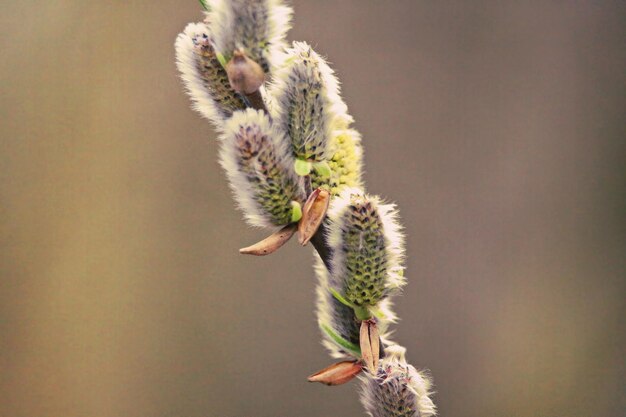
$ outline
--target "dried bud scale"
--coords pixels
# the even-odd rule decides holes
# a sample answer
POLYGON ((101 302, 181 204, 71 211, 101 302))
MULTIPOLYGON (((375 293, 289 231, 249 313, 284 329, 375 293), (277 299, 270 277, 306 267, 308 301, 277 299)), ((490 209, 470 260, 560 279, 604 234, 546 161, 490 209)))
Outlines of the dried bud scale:
POLYGON ((227 123, 221 136, 222 146, 220 152, 220 161, 227 174, 235 198, 249 223, 258 227, 281 226, 299 220, 300 206, 304 197, 300 179, 290 169, 292 162, 287 141, 282 133, 273 127, 268 117, 264 112, 250 109, 234 113, 227 123))
POLYGON ((226 71, 232 88, 239 93, 247 95, 255 93, 262 85, 264 81, 264 73, 259 64, 252 60, 241 50, 236 50, 233 55, 233 56, 226 66, 226 71))
POLYGON ((306 245, 318 230, 325 218, 330 202, 330 193, 326 190, 318 188, 311 193, 308 198, 303 207, 303 215, 298 227, 299 237, 299 243, 302 245, 306 245))
POLYGON ((308 377, 309 382, 319 382, 329 386, 336 385, 340 385, 350 381, 360 373, 362 369, 362 365, 357 361, 343 361, 329 366, 313 374, 308 377))
POLYGON ((210 31, 205 23, 193 23, 188 25, 182 33, 178 35, 175 46, 177 59, 177 64, 181 77, 197 111, 212 122, 219 129, 227 118, 231 116, 234 111, 244 109, 245 105, 243 98, 231 88, 226 71, 219 61, 212 45, 210 31))
POLYGON ((380 355, 380 342, 377 323, 375 319, 369 319, 361 321, 360 334, 360 341, 361 357, 364 364, 370 372, 375 373, 378 366, 380 355))
POLYGON ((366 410, 371 417, 431 417, 436 415, 436 408, 431 399, 431 383, 428 377, 418 371, 405 360, 405 348, 396 345, 385 348, 385 356, 380 363, 376 375, 362 374, 360 378, 362 382, 361 400, 366 410))
MULTIPOLYGON (((258 256, 265 256, 273 253, 290 240, 297 230, 297 224, 293 223, 286 226, 275 232, 263 240, 245 248, 242 248, 238 251, 242 254, 258 256)), ((295 216, 292 212, 292 218, 295 216)))

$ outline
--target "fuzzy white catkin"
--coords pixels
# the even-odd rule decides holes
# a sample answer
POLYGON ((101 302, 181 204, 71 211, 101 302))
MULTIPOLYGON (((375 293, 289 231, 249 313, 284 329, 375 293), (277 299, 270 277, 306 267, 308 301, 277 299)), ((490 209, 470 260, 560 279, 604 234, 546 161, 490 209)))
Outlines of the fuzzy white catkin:
POLYGON ((318 323, 323 335, 323 344, 335 358, 359 358, 358 348, 361 321, 357 319, 353 308, 342 303, 331 293, 332 289, 347 301, 360 308, 371 309, 377 316, 378 330, 384 340, 389 324, 395 321, 396 317, 392 310, 391 295, 398 290, 405 282, 403 275, 404 238, 397 220, 397 212, 394 205, 382 203, 378 197, 367 195, 362 189, 350 188, 343 191, 337 196, 333 198, 326 222, 326 240, 331 250, 330 261, 331 267, 329 272, 317 255, 315 271, 318 278, 317 295, 317 311, 318 323))
POLYGON ((245 108, 245 104, 242 98, 231 88, 226 72, 217 59, 211 43, 211 32, 205 23, 190 23, 176 39, 175 45, 177 65, 186 89, 192 100, 194 109, 211 121, 219 131, 222 127, 223 123, 235 111, 245 108))
POLYGON ((288 141, 282 132, 273 127, 269 117, 263 111, 251 109, 235 112, 227 122, 221 135, 220 163, 226 172, 235 199, 249 224, 259 227, 281 226, 291 222, 293 204, 300 204, 304 198, 302 180, 290 169, 293 163, 288 141))
POLYGON ((404 236, 401 230, 395 205, 385 204, 376 196, 372 196, 357 188, 347 188, 333 200, 328 213, 328 228, 327 241, 332 253, 331 264, 330 284, 353 304, 364 307, 373 306, 405 284, 403 261, 404 255, 404 236))
POLYGON ((385 349, 385 357, 381 360, 376 376, 364 372, 360 377, 362 383, 361 400, 370 417, 431 417, 436 415, 436 408, 430 397, 431 393, 431 382, 428 376, 418 371, 405 361, 405 348, 393 344, 385 349))
POLYGON ((303 42, 294 42, 292 47, 287 50, 285 63, 276 73, 268 92, 272 97, 271 111, 273 119, 277 120, 291 138, 295 156, 305 160, 318 161, 327 161, 333 156, 330 151, 329 143, 334 131, 347 128, 352 121, 347 112, 347 107, 340 97, 338 82, 329 66, 309 45, 303 42))
POLYGON ((228 60, 236 49, 243 49, 249 58, 257 62, 263 68, 266 73, 270 73, 283 59, 286 32, 289 30, 292 13, 292 9, 284 4, 282 0, 207 0, 208 10, 207 17, 213 33, 216 50, 228 60))

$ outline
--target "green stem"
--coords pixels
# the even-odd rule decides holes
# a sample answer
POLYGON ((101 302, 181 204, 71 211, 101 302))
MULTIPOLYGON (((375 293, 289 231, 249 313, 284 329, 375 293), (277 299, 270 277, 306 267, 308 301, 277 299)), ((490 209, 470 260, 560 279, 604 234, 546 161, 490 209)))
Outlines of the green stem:
POLYGON ((362 321, 371 319, 372 315, 371 314, 367 308, 362 306, 354 306, 354 311, 357 318, 357 319, 362 321))

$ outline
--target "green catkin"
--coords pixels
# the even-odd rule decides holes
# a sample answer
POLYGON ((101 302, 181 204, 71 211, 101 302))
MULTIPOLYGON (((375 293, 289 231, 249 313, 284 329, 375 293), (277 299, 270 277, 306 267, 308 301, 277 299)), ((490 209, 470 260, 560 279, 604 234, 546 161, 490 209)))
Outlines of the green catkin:
POLYGON ((257 187, 256 198, 259 205, 267 212, 271 222, 276 225, 283 225, 289 223, 292 216, 291 199, 285 197, 295 191, 292 183, 280 181, 279 167, 276 163, 276 156, 268 145, 270 139, 261 132, 257 126, 242 127, 235 136, 236 144, 240 151, 239 167, 252 186, 257 187))
POLYGON ((217 57, 214 49, 210 43, 210 39, 206 33, 198 34, 192 39, 195 47, 194 52, 198 58, 197 65, 205 86, 214 100, 218 103, 225 117, 230 117, 234 111, 244 109, 246 106, 241 96, 232 89, 225 70, 222 66, 217 57))
POLYGON ((193 102, 195 109, 205 117, 212 121, 217 129, 220 130, 225 120, 231 116, 233 112, 246 108, 245 103, 241 96, 231 88, 226 72, 218 60, 211 41, 211 37, 209 29, 205 23, 193 23, 188 25, 176 40, 176 48, 177 64, 186 88, 193 102))
POLYGON ((361 310, 376 306, 384 297, 404 283, 402 275, 403 237, 396 219, 397 215, 393 205, 382 204, 378 198, 366 194, 359 189, 350 189, 346 188, 333 202, 328 215, 329 219, 328 226, 329 230, 328 241, 333 253, 332 260, 331 285, 350 303, 361 310))
POLYGON ((235 16, 233 31, 233 38, 237 40, 239 45, 246 53, 248 57, 255 61, 263 68, 264 72, 269 72, 269 62, 266 57, 268 42, 263 29, 268 26, 268 12, 265 0, 249 0, 245 1, 237 0, 231 0, 233 7, 235 7, 242 13, 235 16), (248 22, 255 22, 249 25, 248 22))
POLYGON ((294 58, 292 72, 289 76, 289 82, 290 90, 287 92, 291 98, 287 112, 287 131, 292 140, 293 151, 297 158, 312 161, 322 161, 326 159, 326 120, 323 116, 325 103, 322 90, 322 75, 317 61, 312 55, 311 48, 303 50, 294 58))
POLYGON ((385 291, 385 278, 388 262, 386 255, 382 221, 371 202, 361 197, 355 197, 342 219, 345 228, 342 235, 343 244, 339 249, 343 254, 345 260, 346 278, 343 282, 344 297, 353 304, 360 307, 374 305, 381 299, 385 291))
POLYGON ((243 50, 248 57, 258 63, 266 74, 270 74, 273 68, 282 61, 283 50, 285 45, 284 40, 285 35, 290 26, 291 9, 278 0, 207 0, 209 10, 207 17, 214 31, 216 50, 222 54, 227 62, 231 58, 235 50, 243 50))
POLYGON ((300 210, 299 205, 304 198, 300 178, 290 171, 290 155, 283 135, 272 126, 268 116, 263 111, 249 110, 236 112, 226 125, 222 136, 221 163, 226 171, 233 192, 248 221, 255 226, 279 226, 289 224, 295 219, 294 210, 300 210))
POLYGON ((335 132, 330 142, 330 147, 333 156, 328 160, 331 174, 329 178, 321 176, 314 171, 311 176, 313 188, 321 187, 329 190, 333 196, 337 196, 346 188, 362 187, 362 182, 361 178, 362 170, 362 160, 361 139, 359 133, 352 129, 343 129, 335 132))
POLYGON ((395 320, 395 316, 391 309, 391 295, 403 285, 403 238, 397 219, 397 213, 393 205, 382 203, 379 198, 365 194, 360 188, 345 188, 339 195, 333 198, 326 223, 327 233, 326 239, 331 252, 329 272, 317 258, 316 273, 318 277, 317 302, 318 323, 324 336, 324 344, 335 358, 360 358, 358 352, 344 348, 345 343, 339 343, 324 329, 330 329, 344 341, 358 346, 361 321, 375 315, 379 332, 384 339, 389 324, 395 320))
POLYGON ((340 97, 338 84, 331 70, 322 58, 305 42, 294 42, 292 47, 287 50, 284 65, 277 71, 269 92, 272 99, 271 113, 291 139, 293 153, 296 158, 313 163, 330 161, 333 156, 331 141, 335 131, 347 128, 352 119, 347 113, 347 108, 340 97))

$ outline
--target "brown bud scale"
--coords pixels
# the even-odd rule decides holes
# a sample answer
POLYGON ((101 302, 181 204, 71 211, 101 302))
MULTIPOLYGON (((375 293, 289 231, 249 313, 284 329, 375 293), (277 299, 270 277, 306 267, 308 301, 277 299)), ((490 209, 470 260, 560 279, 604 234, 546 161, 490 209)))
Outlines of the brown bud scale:
POLYGON ((286 226, 256 244, 241 249, 238 251, 242 254, 260 256, 264 256, 275 252, 287 242, 295 233, 297 229, 297 225, 294 223, 286 226))
POLYGON ((306 245, 317 231, 326 215, 330 201, 330 194, 327 190, 318 188, 312 192, 303 207, 303 214, 298 226, 299 236, 299 243, 302 245, 306 245))
POLYGON ((259 64, 252 60, 242 51, 235 51, 232 58, 226 66, 226 70, 230 84, 235 91, 248 95, 258 91, 264 81, 265 75, 263 70, 259 64))
POLYGON ((308 377, 308 382, 319 382, 329 386, 340 385, 348 382, 358 375, 362 369, 362 364, 357 361, 342 361, 329 366, 329 367, 323 369, 308 377))

